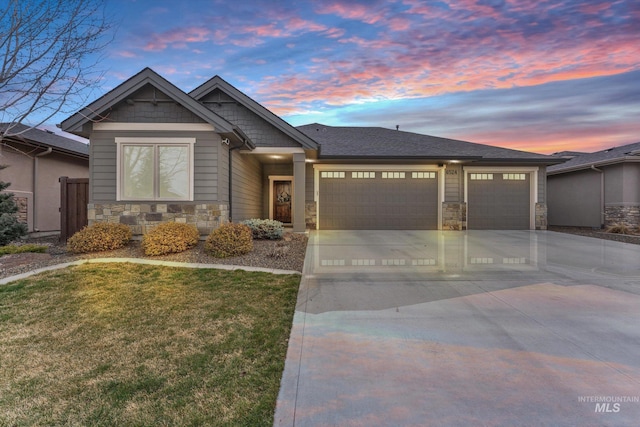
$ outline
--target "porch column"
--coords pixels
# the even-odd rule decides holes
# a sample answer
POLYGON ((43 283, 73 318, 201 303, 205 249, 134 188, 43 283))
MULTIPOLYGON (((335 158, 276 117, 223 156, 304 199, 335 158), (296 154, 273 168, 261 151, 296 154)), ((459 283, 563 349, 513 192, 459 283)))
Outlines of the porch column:
POLYGON ((305 153, 293 153, 293 171, 294 181, 293 185, 294 189, 293 200, 293 232, 305 232, 306 228, 305 207, 305 187, 306 183, 305 178, 305 153))

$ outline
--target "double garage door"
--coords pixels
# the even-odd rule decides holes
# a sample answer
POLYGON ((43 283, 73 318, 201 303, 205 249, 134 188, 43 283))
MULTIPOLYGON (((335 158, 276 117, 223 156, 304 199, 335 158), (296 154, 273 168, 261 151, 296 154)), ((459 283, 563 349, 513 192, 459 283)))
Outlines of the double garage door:
MULTIPOLYGON (((324 170, 319 173, 319 228, 326 230, 383 230, 387 229, 434 230, 439 227, 439 201, 438 192, 440 176, 436 171, 359 171, 342 170, 334 171, 324 170)), ((467 229, 529 229, 531 214, 531 177, 529 173, 469 173, 466 178, 467 229)))
POLYGON ((404 229, 408 230, 423 229, 438 229, 438 173, 434 171, 324 171, 320 172, 319 199, 319 228, 326 230, 353 229, 404 229))

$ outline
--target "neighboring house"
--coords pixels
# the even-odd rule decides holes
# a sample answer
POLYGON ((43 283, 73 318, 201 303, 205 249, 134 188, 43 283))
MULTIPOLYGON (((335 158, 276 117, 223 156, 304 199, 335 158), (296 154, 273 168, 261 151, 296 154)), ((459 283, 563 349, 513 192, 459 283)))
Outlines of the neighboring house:
MULTIPOLYGON (((19 207, 19 218, 28 224, 29 232, 60 232, 60 188, 59 177, 66 176, 73 178, 89 178, 89 148, 87 144, 57 135, 52 132, 29 127, 19 124, 13 124, 11 132, 14 136, 3 137, 0 147, 0 164, 10 166, 0 171, 0 180, 12 183, 7 191, 14 193, 19 207)), ((0 129, 4 130, 9 124, 0 124, 0 129)))
POLYGON ((576 226, 600 228, 616 224, 625 224, 631 227, 640 227, 640 142, 591 153, 577 153, 569 152, 557 153, 557 156, 567 159, 565 163, 549 167, 547 172, 549 221, 549 225, 566 226, 576 226))
POLYGON ((89 221, 116 221, 130 225, 138 235, 162 221, 193 222, 204 235, 228 220, 239 221, 251 218, 272 218, 292 225, 294 232, 304 231, 307 227, 323 229, 546 229, 546 166, 564 161, 549 156, 381 128, 333 127, 315 124, 295 128, 217 76, 187 94, 151 70, 147 68, 63 122, 61 129, 90 139, 91 165, 89 221))

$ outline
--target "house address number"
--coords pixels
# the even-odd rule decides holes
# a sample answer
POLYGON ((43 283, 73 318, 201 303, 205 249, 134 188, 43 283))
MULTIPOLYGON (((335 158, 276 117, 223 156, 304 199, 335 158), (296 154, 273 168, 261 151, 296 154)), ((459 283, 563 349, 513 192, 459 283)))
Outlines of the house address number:
POLYGON ((446 170, 446 175, 457 175, 458 173, 458 171, 456 170, 446 170))

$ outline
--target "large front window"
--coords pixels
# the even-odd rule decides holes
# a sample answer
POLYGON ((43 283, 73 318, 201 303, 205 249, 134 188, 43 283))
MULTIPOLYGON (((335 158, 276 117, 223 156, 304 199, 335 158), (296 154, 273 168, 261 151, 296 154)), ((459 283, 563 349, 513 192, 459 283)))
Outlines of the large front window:
POLYGON ((187 138, 171 139, 155 138, 152 143, 150 138, 117 138, 119 166, 118 184, 119 200, 192 200, 193 190, 192 180, 193 150, 194 139, 187 138))

